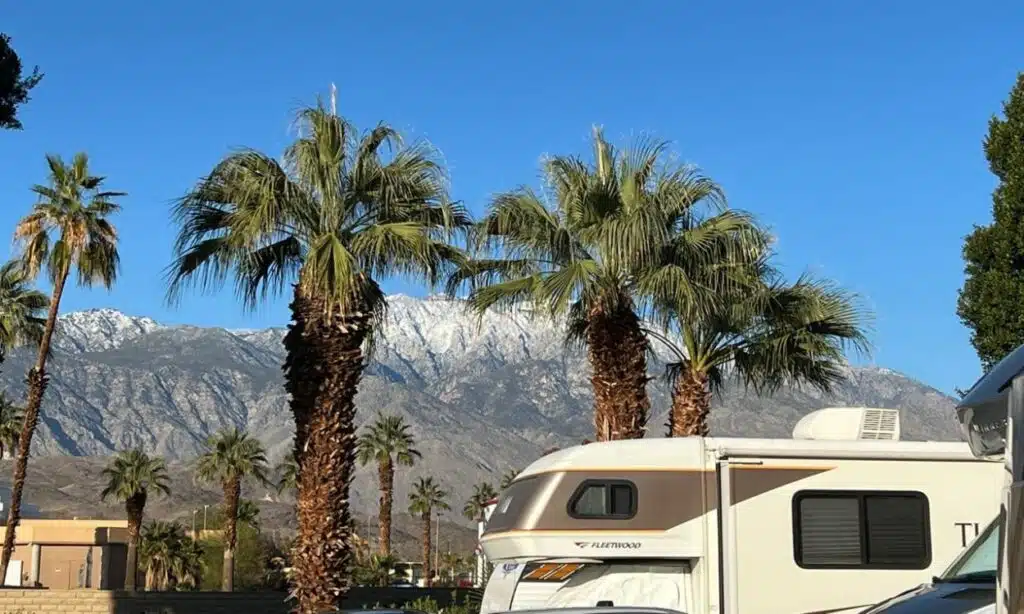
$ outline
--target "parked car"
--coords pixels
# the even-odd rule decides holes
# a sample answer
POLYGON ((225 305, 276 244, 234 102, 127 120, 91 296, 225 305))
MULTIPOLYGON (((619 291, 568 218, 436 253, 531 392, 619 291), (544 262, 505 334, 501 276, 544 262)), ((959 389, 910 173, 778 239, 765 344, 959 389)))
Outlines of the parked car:
POLYGON ((1000 519, 996 517, 953 562, 943 574, 932 579, 930 583, 920 585, 868 608, 859 614, 968 614, 995 604, 998 554, 1001 531, 1000 519))

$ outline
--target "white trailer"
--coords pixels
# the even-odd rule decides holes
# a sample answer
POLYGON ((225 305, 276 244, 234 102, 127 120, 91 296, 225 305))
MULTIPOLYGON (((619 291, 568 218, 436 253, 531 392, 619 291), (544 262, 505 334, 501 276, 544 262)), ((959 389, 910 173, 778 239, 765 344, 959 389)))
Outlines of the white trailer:
POLYGON ((597 443, 573 447, 547 455, 526 468, 499 498, 481 538, 482 551, 495 567, 485 590, 481 613, 547 607, 592 606, 603 600, 618 606, 665 607, 693 614, 803 614, 860 610, 941 571, 1000 509, 991 493, 1003 483, 1002 463, 977 459, 965 443, 899 441, 898 411, 866 408, 828 408, 807 416, 794 429, 794 439, 665 438, 597 443))

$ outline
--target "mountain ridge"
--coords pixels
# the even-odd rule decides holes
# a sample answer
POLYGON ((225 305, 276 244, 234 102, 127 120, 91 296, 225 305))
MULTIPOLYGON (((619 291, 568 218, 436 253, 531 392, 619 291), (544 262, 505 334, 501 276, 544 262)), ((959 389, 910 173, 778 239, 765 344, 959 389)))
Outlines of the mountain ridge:
MULTIPOLYGON (((376 411, 395 412, 409 420, 424 458, 418 467, 400 472, 396 490, 402 502, 414 475, 434 474, 453 491, 453 501, 464 501, 478 480, 496 481, 503 471, 522 468, 549 448, 576 444, 592 434, 592 398, 585 352, 565 347, 561 326, 519 310, 474 317, 455 298, 394 296, 376 354, 366 370, 357 398, 359 425, 371 419, 376 411)), ((282 384, 283 328, 233 329, 164 323, 102 307, 61 315, 49 369, 51 379, 33 449, 35 455, 103 456, 138 445, 171 461, 186 461, 201 452, 204 440, 218 429, 235 426, 248 430, 264 441, 273 460, 284 456, 291 444, 292 420, 282 384)), ((768 399, 733 385, 715 399, 711 431, 718 435, 788 437, 797 420, 813 409, 837 405, 901 408, 904 437, 911 439, 959 440, 951 396, 885 367, 847 367, 848 379, 829 397, 811 389, 785 388, 768 399)), ((652 412, 647 436, 663 435, 669 394, 660 377, 668 353, 657 349, 650 365, 652 412)), ((22 380, 31 360, 30 351, 12 351, 0 374, 0 385, 16 398, 24 394, 22 380)), ((374 510, 377 498, 373 473, 364 467, 357 474, 354 493, 356 510, 374 510)))

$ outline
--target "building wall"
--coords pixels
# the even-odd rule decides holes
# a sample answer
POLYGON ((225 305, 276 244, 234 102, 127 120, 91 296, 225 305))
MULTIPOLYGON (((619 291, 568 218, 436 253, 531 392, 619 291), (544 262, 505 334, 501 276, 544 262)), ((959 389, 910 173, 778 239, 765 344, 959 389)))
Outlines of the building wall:
POLYGON ((133 595, 122 591, 88 590, 67 590, 53 591, 37 589, 33 590, 0 590, 0 613, 35 614, 52 614, 59 612, 66 614, 219 614, 225 612, 243 612, 247 614, 288 614, 290 607, 284 601, 285 593, 235 593, 229 594, 213 592, 187 593, 137 593, 133 595))
MULTIPOLYGON (((232 593, 210 592, 140 592, 133 594, 124 591, 84 590, 0 589, 0 614, 221 614, 228 612, 239 614, 289 614, 291 603, 285 602, 286 592, 240 592, 232 593)), ((399 606, 423 597, 431 598, 446 607, 454 596, 461 603, 468 595, 467 591, 448 588, 421 589, 360 587, 352 589, 344 605, 345 608, 359 609, 376 605, 387 607, 393 604, 399 606)))

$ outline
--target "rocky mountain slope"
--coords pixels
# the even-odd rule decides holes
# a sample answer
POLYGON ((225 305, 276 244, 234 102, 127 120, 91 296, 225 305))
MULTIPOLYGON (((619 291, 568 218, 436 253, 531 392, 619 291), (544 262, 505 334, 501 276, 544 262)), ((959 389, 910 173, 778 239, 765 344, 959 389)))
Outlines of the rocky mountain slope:
MULTIPOLYGON (((413 426, 424 461, 399 475, 399 508, 403 508, 408 484, 415 475, 432 474, 447 484, 459 509, 476 481, 496 480, 504 470, 523 467, 548 447, 575 444, 591 433, 591 395, 585 354, 564 348, 560 328, 543 320, 532 320, 524 314, 489 314, 480 321, 464 312, 460 303, 446 299, 394 296, 384 335, 357 397, 361 424, 380 411, 402 414, 413 426)), ((240 426, 262 438, 276 460, 290 447, 291 419, 281 381, 283 329, 234 330, 163 325, 149 318, 129 316, 107 308, 67 314, 61 320, 51 367, 52 379, 34 449, 37 455, 97 456, 140 445, 173 461, 184 461, 198 454, 206 437, 223 427, 240 426)), ((768 399, 733 387, 717 400, 712 429, 718 435, 787 436, 799 417, 811 410, 830 405, 860 405, 900 408, 906 439, 957 439, 952 399, 928 386, 885 368, 850 368, 849 381, 829 399, 812 390, 786 389, 768 399)), ((0 384, 16 397, 23 395, 23 379, 30 356, 17 351, 4 363, 0 384)), ((363 470, 357 478, 355 500, 361 515, 375 508, 377 495, 370 471, 363 470)), ((665 385, 655 380, 651 388, 654 409, 648 436, 662 436, 667 401, 665 385)), ((651 364, 651 375, 661 375, 662 364, 651 364)))

